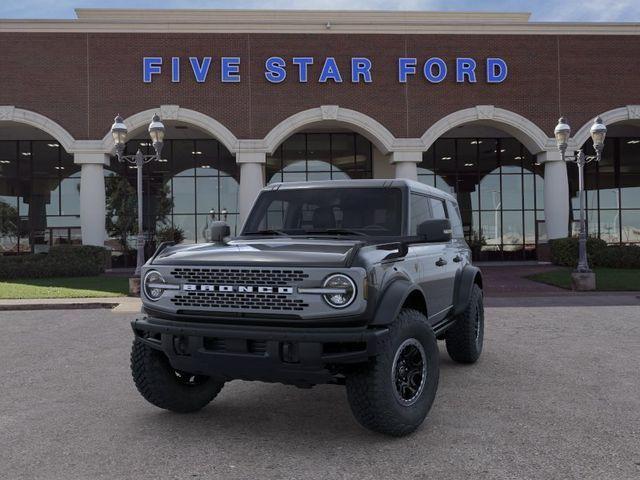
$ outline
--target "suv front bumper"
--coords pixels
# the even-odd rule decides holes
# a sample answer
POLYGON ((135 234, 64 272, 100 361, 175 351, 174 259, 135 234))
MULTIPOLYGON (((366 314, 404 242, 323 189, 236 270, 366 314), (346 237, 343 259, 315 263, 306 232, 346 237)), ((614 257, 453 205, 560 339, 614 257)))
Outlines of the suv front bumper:
POLYGON ((133 321, 132 326, 136 339, 155 349, 163 351, 174 369, 196 374, 224 377, 229 380, 234 379, 257 380, 306 386, 314 384, 335 382, 337 366, 361 363, 378 354, 380 342, 388 335, 388 328, 349 327, 333 328, 243 326, 183 322, 144 316, 133 321))

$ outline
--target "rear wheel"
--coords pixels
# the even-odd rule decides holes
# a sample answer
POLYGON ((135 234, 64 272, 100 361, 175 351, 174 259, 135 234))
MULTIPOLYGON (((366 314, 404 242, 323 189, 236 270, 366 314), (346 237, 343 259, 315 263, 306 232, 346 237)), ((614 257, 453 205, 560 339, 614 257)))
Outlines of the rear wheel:
POLYGON ((450 357, 455 361, 461 363, 475 363, 479 358, 483 348, 484 326, 483 293, 478 285, 474 283, 468 304, 463 313, 460 314, 451 328, 447 330, 445 339, 447 351, 450 357))
POLYGON ((358 371, 347 376, 346 383, 349 402, 354 416, 365 427, 374 431, 394 436, 402 436, 411 433, 420 426, 432 406, 437 389, 439 377, 438 350, 436 338, 424 315, 416 310, 403 309, 396 320, 390 327, 390 333, 380 354, 358 371))
POLYGON ((181 413, 186 413, 200 410, 213 400, 222 389, 225 381, 206 376, 197 375, 173 369, 165 354, 148 346, 139 341, 134 341, 131 356, 131 368, 134 382, 138 390, 145 399, 157 407, 181 413))

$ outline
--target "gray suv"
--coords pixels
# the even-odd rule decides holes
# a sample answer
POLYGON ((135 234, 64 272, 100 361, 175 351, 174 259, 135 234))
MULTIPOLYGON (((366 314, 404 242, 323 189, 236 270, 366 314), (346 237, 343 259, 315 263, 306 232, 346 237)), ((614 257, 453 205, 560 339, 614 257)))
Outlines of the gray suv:
POLYGON ((412 432, 423 422, 435 399, 439 376, 438 339, 445 341, 448 353, 455 362, 474 363, 481 353, 483 341, 483 300, 481 272, 470 263, 470 251, 464 240, 461 220, 456 200, 448 194, 417 182, 398 180, 358 180, 272 184, 261 191, 239 237, 228 239, 229 227, 223 223, 211 226, 212 243, 189 245, 161 245, 142 271, 143 316, 131 322, 135 336, 130 363, 135 383, 142 396, 156 406, 176 412, 196 412, 216 397, 226 382, 236 379, 279 382, 305 388, 324 383, 346 385, 348 399, 356 420, 369 429, 398 437, 412 432))

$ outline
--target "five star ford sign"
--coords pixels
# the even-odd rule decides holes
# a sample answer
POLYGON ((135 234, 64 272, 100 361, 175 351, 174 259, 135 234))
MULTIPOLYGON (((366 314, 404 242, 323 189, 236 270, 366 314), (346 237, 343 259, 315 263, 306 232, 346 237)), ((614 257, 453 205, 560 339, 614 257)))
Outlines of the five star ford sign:
MULTIPOLYGON (((353 83, 373 83, 375 74, 375 67, 368 57, 352 57, 346 70, 340 68, 334 56, 317 61, 312 57, 293 57, 289 60, 278 56, 271 56, 264 61, 264 77, 271 83, 282 83, 290 74, 300 83, 307 83, 311 78, 319 83, 333 82, 342 83, 345 77, 353 83)), ((480 76, 488 83, 501 83, 506 80, 508 72, 507 62, 500 58, 489 57, 480 62, 473 58, 459 57, 448 62, 439 57, 431 57, 424 61, 410 57, 400 57, 397 61, 397 81, 404 84, 412 77, 421 76, 431 83, 440 83, 450 75, 454 75, 457 83, 476 83, 480 76), (481 70, 479 63, 484 65, 481 70)), ((154 76, 163 75, 163 66, 167 66, 173 83, 180 83, 185 69, 199 83, 205 83, 212 68, 213 58, 208 57, 172 57, 165 61, 165 57, 144 57, 142 62, 144 83, 152 83, 154 76)), ((241 81, 240 67, 241 57, 220 57, 219 62, 219 78, 222 83, 237 83, 241 81)))

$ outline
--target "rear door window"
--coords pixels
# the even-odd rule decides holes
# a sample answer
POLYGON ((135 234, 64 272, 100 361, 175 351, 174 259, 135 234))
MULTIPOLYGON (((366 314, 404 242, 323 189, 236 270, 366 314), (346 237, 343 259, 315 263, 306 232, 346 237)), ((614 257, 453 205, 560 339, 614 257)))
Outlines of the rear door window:
POLYGON ((410 205, 410 230, 409 235, 413 236, 417 235, 417 226, 421 223, 432 218, 431 209, 429 203, 429 197, 411 192, 410 205))
POLYGON ((450 218, 453 236, 456 238, 463 238, 464 236, 463 227, 458 205, 450 201, 447 201, 447 206, 450 218))
POLYGON ((438 219, 445 219, 449 217, 447 217, 446 208, 443 200, 435 198, 429 198, 433 214, 433 218, 438 219))

